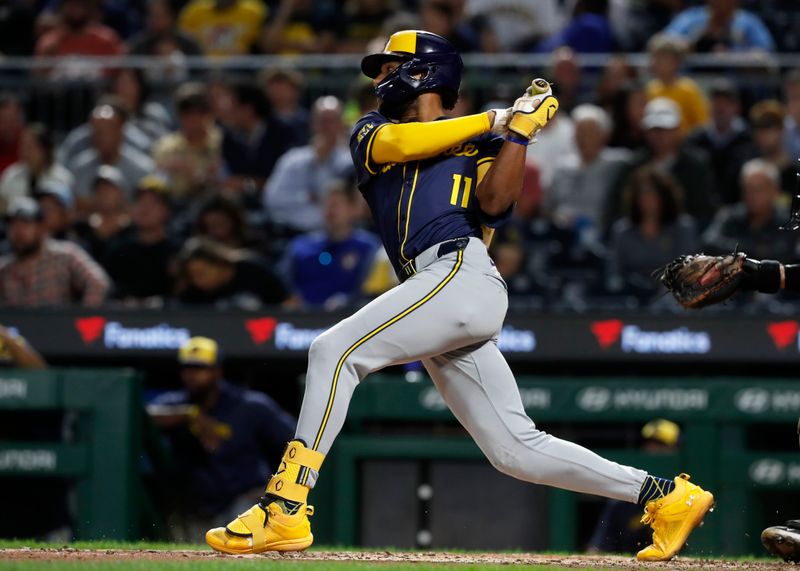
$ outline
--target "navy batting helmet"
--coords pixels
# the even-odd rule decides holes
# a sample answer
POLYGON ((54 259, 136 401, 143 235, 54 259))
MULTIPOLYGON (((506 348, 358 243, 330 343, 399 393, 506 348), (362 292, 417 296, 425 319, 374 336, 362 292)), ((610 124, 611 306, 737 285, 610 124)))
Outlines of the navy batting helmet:
POLYGON ((451 109, 457 100, 463 65, 462 59, 452 44, 442 36, 425 31, 405 30, 393 34, 389 39, 382 53, 368 55, 361 61, 361 68, 364 74, 373 79, 379 75, 383 64, 390 61, 399 61, 403 63, 384 78, 376 88, 376 94, 383 102, 394 105, 409 101, 421 93, 428 92, 436 92, 441 95, 444 108, 451 109))

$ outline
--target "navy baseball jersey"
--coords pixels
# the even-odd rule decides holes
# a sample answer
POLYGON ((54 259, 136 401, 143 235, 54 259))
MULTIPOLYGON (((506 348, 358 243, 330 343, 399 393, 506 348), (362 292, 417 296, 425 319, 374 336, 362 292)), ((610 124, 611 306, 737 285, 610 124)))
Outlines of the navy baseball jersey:
POLYGON ((389 119, 374 110, 358 121, 351 136, 350 147, 356 170, 358 186, 370 207, 374 221, 395 271, 401 280, 409 274, 402 269, 419 254, 433 245, 446 240, 469 236, 482 237, 481 225, 492 227, 499 226, 510 215, 511 209, 501 216, 493 217, 481 211, 474 196, 477 184, 478 165, 494 160, 503 144, 503 138, 492 134, 481 135, 454 147, 435 157, 403 163, 375 164, 370 158, 373 139, 382 126, 390 123, 389 119))

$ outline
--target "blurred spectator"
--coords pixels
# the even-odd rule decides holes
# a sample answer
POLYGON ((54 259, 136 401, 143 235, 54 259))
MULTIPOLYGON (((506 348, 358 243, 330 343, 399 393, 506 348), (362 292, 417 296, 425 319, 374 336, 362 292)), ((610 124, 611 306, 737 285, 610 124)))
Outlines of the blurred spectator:
POLYGON ((153 171, 154 165, 152 158, 124 142, 124 130, 127 120, 127 114, 109 105, 101 105, 93 110, 90 121, 92 146, 80 153, 65 166, 74 174, 76 181, 74 190, 77 197, 84 200, 88 198, 99 167, 103 165, 110 165, 118 168, 126 183, 127 188, 133 188, 141 178, 153 171))
POLYGON ((460 10, 458 6, 459 2, 453 2, 449 0, 421 0, 420 15, 420 28, 437 34, 448 39, 455 47, 459 53, 466 53, 479 51, 481 47, 480 42, 481 38, 479 33, 466 23, 460 20, 460 10))
POLYGON ((251 53, 256 45, 266 16, 266 6, 259 0, 191 0, 182 10, 179 17, 179 30, 192 38, 199 44, 206 55, 215 56, 224 56, 245 55, 251 53))
POLYGON ((575 143, 575 129, 574 122, 567 112, 556 115, 546 127, 537 133, 537 143, 528 146, 527 155, 528 160, 533 162, 539 170, 542 189, 547 191, 552 183, 556 167, 561 162, 572 159, 577 160, 577 149, 575 143))
POLYGON ((636 68, 632 66, 624 55, 616 55, 611 57, 603 68, 602 74, 595 86, 595 96, 597 104, 610 112, 619 93, 628 85, 637 79, 637 72, 636 68))
POLYGON ((230 83, 224 79, 224 76, 220 74, 214 74, 210 79, 205 82, 208 92, 211 108, 212 115, 217 125, 223 128, 228 128, 233 124, 234 100, 232 87, 230 83))
POLYGON ((148 148, 161 136, 168 132, 171 121, 169 113, 162 104, 151 99, 149 85, 142 68, 123 68, 116 73, 113 79, 111 92, 124 104, 129 115, 129 124, 139 128, 148 138, 148 148))
POLYGON ((142 180, 136 190, 131 210, 132 225, 130 231, 120 234, 108 248, 106 267, 114 283, 114 297, 125 300, 144 300, 148 298, 162 298, 171 293, 173 287, 170 272, 170 263, 177 249, 169 237, 168 230, 172 207, 167 186, 163 181, 152 175, 142 180))
POLYGON ((339 23, 340 10, 336 2, 328 0, 281 0, 265 27, 260 44, 262 50, 267 53, 292 54, 315 53, 334 53, 337 47, 336 28, 339 23))
MULTIPOLYGON (((58 23, 55 28, 47 32, 38 39, 35 49, 35 55, 41 57, 90 56, 116 56, 124 53, 123 45, 117 33, 111 28, 97 21, 96 16, 96 4, 94 0, 60 0, 58 23)), ((94 78, 102 74, 104 70, 77 57, 41 71, 53 78, 94 78)))
POLYGON ((129 41, 129 51, 132 55, 181 57, 202 55, 202 51, 198 43, 188 35, 178 30, 176 20, 176 15, 171 0, 148 0, 145 24, 146 28, 129 41))
POLYGON ((233 104, 231 115, 232 125, 224 130, 222 145, 222 154, 229 176, 225 183, 226 188, 236 193, 253 194, 259 190, 270 175, 278 159, 290 147, 294 145, 296 135, 281 122, 272 116, 266 96, 256 85, 249 83, 238 83, 232 88, 233 104))
POLYGON ((755 145, 755 155, 766 160, 775 166, 780 174, 780 188, 788 196, 794 195, 797 184, 797 160, 788 155, 784 146, 785 136, 785 108, 778 100, 765 100, 757 103, 751 108, 749 116, 755 145))
POLYGON ((212 188, 222 179, 222 131, 214 124, 208 93, 204 85, 199 83, 187 83, 177 89, 174 99, 178 117, 179 131, 163 136, 155 145, 153 151, 153 158, 157 168, 167 176, 169 183, 169 189, 174 198, 184 200, 202 193, 212 188))
POLYGON ((129 189, 120 171, 115 167, 105 165, 98 168, 92 187, 92 193, 88 203, 84 208, 88 213, 85 220, 80 221, 76 226, 76 231, 85 247, 92 257, 102 265, 107 264, 107 254, 109 246, 116 237, 128 229, 130 225, 130 216, 128 212, 128 201, 129 189))
MULTIPOLYGON (((621 553, 628 554, 638 551, 652 542, 652 531, 641 520, 641 509, 634 504, 617 500, 606 500, 605 506, 587 546, 587 553, 621 553)), ((678 425, 666 419, 655 419, 642 426, 641 433, 642 441, 641 450, 649 454, 660 455, 678 452, 681 431, 678 425)))
POLYGON ((37 187, 48 182, 56 182, 67 187, 70 193, 74 182, 73 175, 54 159, 54 143, 51 131, 41 124, 28 124, 21 134, 19 156, 20 160, 7 168, 0 176, 0 202, 5 206, 14 196, 31 196, 37 187))
POLYGON ((37 201, 42 214, 42 222, 49 236, 54 239, 75 241, 77 237, 72 230, 75 215, 74 200, 71 189, 58 180, 47 180, 38 184, 33 195, 37 201))
POLYGON ((332 96, 323 96, 315 102, 312 111, 312 139, 309 145, 292 149, 280 158, 272 175, 263 189, 263 204, 270 222, 290 229, 295 232, 305 232, 322 229, 323 223, 322 202, 331 181, 345 179, 352 171, 352 161, 344 136, 341 101, 332 96))
MULTIPOLYGON (((561 30, 564 18, 562 3, 557 0, 540 0, 534 3, 527 0, 467 0, 466 10, 469 16, 485 18, 489 29, 497 46, 494 51, 511 52, 525 51, 550 35, 554 30, 561 30)), ((486 41, 481 44, 486 48, 486 41)))
POLYGON ((299 72, 286 69, 268 70, 263 77, 262 85, 270 104, 273 115, 284 123, 292 132, 296 141, 301 144, 306 144, 309 138, 309 111, 300 104, 304 88, 303 79, 299 72))
POLYGON ((49 239, 42 218, 42 214, 36 201, 29 197, 15 197, 6 210, 7 237, 12 252, 0 258, 0 300, 6 307, 26 307, 59 306, 78 304, 85 306, 97 306, 104 301, 110 288, 110 282, 103 269, 94 262, 84 250, 73 243, 49 239))
POLYGON ((643 84, 638 81, 632 81, 621 88, 616 94, 611 104, 610 110, 613 126, 609 146, 636 150, 645 146, 644 130, 642 125, 645 108, 647 102, 646 91, 643 84))
POLYGON ((527 269, 528 256, 525 245, 522 241, 504 241, 494 243, 491 252, 491 257, 507 286, 509 296, 530 296, 538 291, 532 275, 527 269))
POLYGON ((192 337, 179 349, 178 358, 183 389, 162 394, 146 408, 155 423, 165 431, 178 468, 174 483, 175 512, 168 517, 173 540, 195 543, 214 522, 225 520, 245 511, 263 492, 263 477, 278 468, 277 462, 287 441, 294 436, 295 421, 265 394, 243 389, 224 380, 220 352, 216 341, 203 337, 192 337))
POLYGON ((293 291, 304 305, 332 310, 355 302, 361 295, 361 289, 370 272, 377 251, 381 245, 377 236, 368 232, 355 229, 354 224, 360 214, 356 202, 361 197, 352 189, 340 183, 332 185, 323 199, 324 217, 324 231, 299 236, 289 244, 283 263, 285 274, 289 279, 293 291))
MULTIPOLYGON (((395 2, 391 0, 350 0, 342 3, 345 5, 344 12, 336 44, 337 51, 341 52, 362 54, 366 52, 368 41, 382 35, 383 24, 395 13, 395 2)), ((429 31, 433 31, 426 28, 421 28, 429 31)))
POLYGON ((33 52, 35 38, 33 33, 35 20, 35 7, 32 2, 22 2, 11 0, 4 0, 0 5, 0 52, 1 56, 30 56, 33 52))
POLYGON ((231 198, 221 195, 213 195, 201 204, 194 223, 193 236, 202 237, 209 239, 234 249, 248 249, 259 251, 263 250, 263 245, 253 231, 247 220, 247 214, 240 204, 231 198))
POLYGON ((116 95, 104 95, 97 101, 89 115, 87 122, 71 130, 61 143, 57 151, 57 158, 59 162, 65 165, 71 164, 79 154, 92 147, 92 140, 93 132, 92 119, 94 112, 106 106, 110 107, 124 122, 122 137, 124 145, 145 154, 149 154, 152 141, 151 137, 132 121, 127 120, 130 114, 124 101, 116 95))
POLYGON ((264 305, 279 304, 287 299, 287 293, 284 284, 263 260, 245 251, 236 250, 204 238, 191 238, 184 245, 180 255, 181 271, 177 298, 179 302, 189 305, 212 305, 218 308, 231 308, 256 309, 264 305))
POLYGON ((712 224, 702 236, 709 254, 726 254, 735 250, 744 252, 753 258, 786 259, 793 257, 796 237, 793 233, 780 230, 779 225, 783 223, 787 215, 785 211, 778 206, 777 200, 780 193, 780 176, 776 166, 763 159, 752 159, 743 166, 741 173, 742 201, 735 205, 725 207, 719 211, 712 224))
POLYGON ((610 117, 601 107, 585 104, 575 108, 571 115, 575 125, 575 143, 578 150, 577 157, 562 161, 556 170, 550 189, 544 194, 544 207, 557 224, 580 231, 590 231, 603 225, 604 210, 612 190, 620 184, 620 180, 628 165, 630 152, 620 149, 611 149, 607 146, 612 127, 610 117))
POLYGON ((741 195, 739 184, 739 172, 745 161, 754 156, 755 150, 751 135, 746 123, 741 116, 741 107, 738 89, 734 83, 724 78, 713 83, 710 90, 711 98, 711 120, 707 125, 691 134, 687 142, 706 151, 710 157, 716 184, 716 193, 723 203, 730 204, 738 201, 741 195))
POLYGON ((688 41, 694 52, 712 52, 716 53, 730 51, 739 52, 753 50, 773 51, 776 47, 768 29, 758 16, 752 13, 738 8, 739 0, 706 0, 707 6, 697 6, 688 8, 677 15, 663 32, 669 35, 681 37, 688 41))
POLYGON ((548 52, 558 47, 567 46, 580 53, 607 53, 616 51, 617 46, 608 13, 609 5, 609 0, 576 0, 570 21, 562 28, 550 37, 539 44, 538 51, 548 52))
POLYGON ((785 133, 785 139, 784 144, 786 152, 792 157, 796 158, 800 158, 800 68, 789 72, 784 79, 783 88, 783 97, 786 104, 785 133))
POLYGON ((9 92, 0 92, 0 174, 10 165, 16 162, 19 158, 20 139, 25 125, 25 119, 22 107, 19 98, 15 95, 9 92))
POLYGON ((648 50, 650 57, 650 69, 655 77, 647 85, 648 100, 658 97, 666 97, 676 102, 681 109, 681 129, 683 133, 687 133, 707 123, 709 119, 708 101, 694 80, 680 73, 681 68, 686 48, 684 40, 659 33, 648 42, 648 50))
POLYGON ((608 249, 607 285, 611 291, 634 295, 645 301, 657 292, 657 283, 651 275, 654 270, 682 254, 696 251, 699 244, 695 223, 690 216, 683 214, 680 202, 680 188, 671 176, 650 165, 636 169, 632 174, 624 192, 625 216, 613 224, 608 249))
POLYGON ((642 52, 648 40, 658 32, 664 29, 678 12, 686 6, 686 0, 610 0, 610 15, 612 27, 621 49, 627 52, 642 52))
POLYGON ((571 112, 574 107, 582 103, 588 102, 589 94, 584 92, 582 88, 582 72, 577 60, 576 52, 568 47, 562 47, 555 50, 552 54, 549 73, 549 79, 553 85, 555 95, 559 98, 560 111, 571 112))
MULTIPOLYGON (((669 98, 658 97, 647 103, 643 120, 647 147, 634 157, 634 164, 638 166, 646 164, 671 175, 676 179, 682 192, 681 200, 686 212, 690 215, 702 226, 706 225, 715 212, 717 198, 714 193, 714 179, 709 157, 703 150, 684 144, 680 129, 680 110, 676 103, 669 98)), ((616 201, 612 201, 611 208, 618 208, 620 204, 616 201)), ((610 221, 616 217, 612 215, 606 218, 610 221)))

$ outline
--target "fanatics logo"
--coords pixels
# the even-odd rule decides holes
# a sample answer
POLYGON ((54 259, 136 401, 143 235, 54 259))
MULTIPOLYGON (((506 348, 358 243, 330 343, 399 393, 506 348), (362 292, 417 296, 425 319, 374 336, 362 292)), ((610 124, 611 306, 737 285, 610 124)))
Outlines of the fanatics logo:
POLYGON ((792 344, 797 338, 800 325, 797 321, 770 322, 767 327, 767 331, 774 343, 777 349, 782 350, 792 344))
POLYGON ((599 321, 591 323, 591 330, 601 348, 606 349, 618 341, 622 332, 624 325, 621 320, 612 319, 612 320, 599 321))
POLYGON ((89 345, 96 341, 103 333, 107 321, 104 317, 98 316, 91 316, 93 317, 80 318, 75 320, 75 326, 85 345, 89 345))
POLYGON ((250 335, 253 342, 258 345, 263 344, 271 339, 277 325, 277 319, 270 317, 266 317, 262 318, 250 319, 245 322, 245 327, 250 335))

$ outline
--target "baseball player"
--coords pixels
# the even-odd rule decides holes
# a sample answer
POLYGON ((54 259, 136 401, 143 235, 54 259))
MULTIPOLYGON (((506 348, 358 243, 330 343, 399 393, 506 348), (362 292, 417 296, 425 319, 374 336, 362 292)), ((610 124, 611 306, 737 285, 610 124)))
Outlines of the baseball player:
POLYGON ((260 502, 223 528, 210 529, 205 538, 212 549, 233 554, 306 549, 313 541, 308 518, 313 512, 306 499, 316 480, 325 457, 342 426, 353 390, 366 375, 387 366, 421 360, 451 410, 497 470, 523 480, 644 505, 644 521, 654 529, 653 543, 638 553, 640 560, 669 560, 682 548, 688 536, 714 504, 712 494, 689 482, 685 473, 672 480, 652 476, 641 470, 613 463, 581 447, 539 431, 525 413, 513 374, 496 344, 507 309, 507 287, 487 254, 486 244, 494 228, 506 221, 521 191, 527 146, 559 108, 547 82, 538 78, 513 107, 446 120, 443 113, 456 103, 463 65, 460 56, 446 39, 428 32, 409 30, 392 34, 382 53, 365 56, 360 68, 374 83, 380 109, 367 114, 355 124, 350 143, 360 190, 366 198, 386 250, 402 283, 319 336, 310 347, 306 390, 294 439, 288 445, 278 472, 273 475, 260 502))

